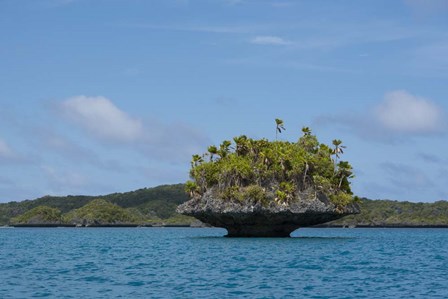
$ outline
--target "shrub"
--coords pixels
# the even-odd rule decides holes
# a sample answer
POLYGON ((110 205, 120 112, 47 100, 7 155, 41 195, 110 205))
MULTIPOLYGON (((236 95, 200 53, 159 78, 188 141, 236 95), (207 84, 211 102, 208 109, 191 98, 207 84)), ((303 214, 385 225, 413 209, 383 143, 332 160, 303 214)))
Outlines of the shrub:
MULTIPOLYGON (((343 206, 353 201, 350 185, 350 180, 353 176, 351 165, 345 161, 338 161, 345 147, 340 140, 333 140, 334 149, 324 144, 320 144, 316 136, 312 134, 309 128, 302 129, 304 134, 296 142, 280 141, 269 141, 265 139, 255 140, 243 135, 233 139, 233 143, 226 140, 220 145, 208 147, 208 152, 201 155, 194 155, 190 172, 191 181, 187 182, 187 190, 191 197, 204 194, 208 190, 212 188, 225 200, 265 202, 275 198, 281 202, 289 202, 298 198, 297 193, 309 189, 326 194, 336 205, 343 206)), ((276 119, 276 132, 280 133, 284 128, 282 120, 276 119)))

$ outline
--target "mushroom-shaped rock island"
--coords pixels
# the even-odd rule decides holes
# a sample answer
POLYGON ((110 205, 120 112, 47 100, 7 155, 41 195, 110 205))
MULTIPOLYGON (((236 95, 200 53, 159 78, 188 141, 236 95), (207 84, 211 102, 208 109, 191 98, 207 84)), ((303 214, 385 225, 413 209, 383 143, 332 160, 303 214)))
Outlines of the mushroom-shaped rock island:
POLYGON ((334 220, 350 214, 360 213, 358 204, 350 189, 350 180, 353 176, 352 168, 348 162, 339 160, 344 148, 340 140, 334 140, 332 147, 320 143, 308 127, 302 128, 303 136, 296 142, 278 141, 277 135, 284 130, 282 121, 276 118, 276 141, 250 139, 245 136, 235 137, 233 142, 225 141, 219 146, 210 146, 204 155, 193 155, 190 174, 192 180, 186 183, 186 190, 192 198, 177 208, 178 213, 194 217, 212 226, 226 228, 228 232, 228 237, 289 237, 291 232, 300 227, 312 226, 334 220))

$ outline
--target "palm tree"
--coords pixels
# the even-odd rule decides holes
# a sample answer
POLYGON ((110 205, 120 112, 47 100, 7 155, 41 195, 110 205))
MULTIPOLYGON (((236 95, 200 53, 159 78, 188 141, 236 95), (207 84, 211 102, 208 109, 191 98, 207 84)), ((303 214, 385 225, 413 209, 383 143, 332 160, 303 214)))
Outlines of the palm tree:
POLYGON ((224 140, 220 146, 218 153, 222 158, 226 157, 229 152, 230 154, 230 150, 231 142, 227 140, 224 140))
POLYGON ((196 183, 192 181, 187 181, 185 184, 185 188, 186 192, 188 192, 190 197, 193 198, 197 193, 198 195, 198 189, 199 189, 196 183))
POLYGON ((304 127, 302 128, 303 136, 308 136, 312 134, 310 133, 312 133, 310 128, 308 127, 304 127))
POLYGON ((241 156, 246 154, 248 150, 248 143, 247 136, 243 135, 242 135, 238 137, 234 137, 233 139, 235 143, 235 150, 236 154, 241 156))
POLYGON ((192 159, 191 164, 192 168, 196 167, 198 165, 203 162, 203 160, 201 156, 196 154, 192 156, 192 159))
POLYGON ((352 170, 353 170, 351 165, 347 162, 345 161, 341 161, 338 165, 338 176, 340 176, 340 180, 338 185, 338 189, 340 189, 342 185, 344 178, 350 178, 354 177, 353 174, 352 170))
POLYGON ((286 130, 284 126, 284 124, 283 120, 279 119, 275 119, 276 125, 276 141, 278 137, 278 133, 280 133, 283 131, 281 130, 286 130))
POLYGON ((342 145, 341 146, 342 142, 343 141, 336 139, 334 140, 333 140, 332 144, 335 146, 333 150, 332 149, 332 154, 335 155, 335 165, 337 165, 337 161, 340 157, 341 156, 339 155, 344 153, 343 149, 344 149, 347 147, 342 145))
POLYGON ((210 154, 210 161, 212 161, 214 156, 214 155, 218 154, 218 150, 216 146, 213 145, 208 147, 208 151, 210 154))

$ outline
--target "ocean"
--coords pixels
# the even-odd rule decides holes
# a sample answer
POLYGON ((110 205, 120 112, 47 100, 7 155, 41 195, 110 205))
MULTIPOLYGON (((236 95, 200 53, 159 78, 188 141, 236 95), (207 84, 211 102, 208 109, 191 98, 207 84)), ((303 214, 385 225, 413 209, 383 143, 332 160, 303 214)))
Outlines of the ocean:
POLYGON ((225 238, 226 231, 218 228, 15 228, 0 230, 0 298, 346 298, 448 298, 448 229, 387 229, 371 228, 363 229, 305 228, 295 231, 292 238, 225 238))

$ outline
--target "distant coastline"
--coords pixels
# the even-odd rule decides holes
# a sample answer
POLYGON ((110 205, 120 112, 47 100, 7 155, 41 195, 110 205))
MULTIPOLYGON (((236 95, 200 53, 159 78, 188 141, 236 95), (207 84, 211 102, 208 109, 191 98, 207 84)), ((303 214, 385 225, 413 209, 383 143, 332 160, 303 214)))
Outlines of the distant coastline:
MULTIPOLYGON (((194 218, 176 214, 176 207, 190 199, 184 190, 185 186, 181 184, 163 185, 152 188, 145 188, 129 192, 112 194, 101 196, 45 196, 37 199, 18 202, 0 203, 0 226, 18 227, 103 227, 107 228, 120 227, 202 227, 206 226, 194 218)), ((348 216, 338 220, 313 227, 344 228, 448 228, 448 201, 439 201, 431 203, 415 203, 403 201, 383 200, 374 200, 362 198, 360 202, 361 210, 360 214, 348 216)))
POLYGON ((315 228, 350 228, 348 229, 355 228, 448 228, 448 225, 409 225, 403 224, 393 225, 363 225, 363 224, 352 226, 348 226, 333 224, 321 224, 323 225, 317 225, 312 227, 315 228))
POLYGON ((193 226, 189 224, 174 224, 170 225, 170 224, 166 225, 148 224, 141 225, 135 224, 112 224, 94 225, 90 225, 82 226, 70 224, 16 224, 14 225, 8 225, 3 227, 22 228, 131 228, 136 227, 134 228, 142 227, 146 228, 146 227, 150 228, 165 227, 189 227, 193 228, 198 227, 207 227, 205 226, 193 226))
MULTIPOLYGON (((18 224, 14 225, 10 225, 0 226, 0 228, 214 228, 206 225, 175 224, 161 225, 153 224, 155 225, 147 224, 142 225, 132 224, 114 224, 96 225, 80 226, 69 224, 18 224)), ((393 229, 398 228, 448 228, 448 225, 364 225, 348 226, 333 224, 323 224, 303 228, 342 228, 346 229, 367 228, 389 228, 393 229)))

